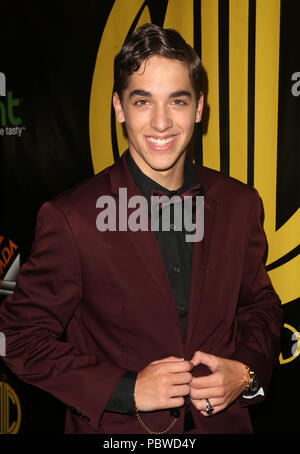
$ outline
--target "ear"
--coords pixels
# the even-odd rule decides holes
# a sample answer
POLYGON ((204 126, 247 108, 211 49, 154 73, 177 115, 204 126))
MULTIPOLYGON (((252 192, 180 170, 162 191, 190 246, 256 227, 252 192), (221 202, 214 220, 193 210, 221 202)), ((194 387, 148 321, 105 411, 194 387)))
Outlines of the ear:
POLYGON ((204 101, 204 96, 202 92, 201 91, 197 106, 196 110, 195 123, 199 123, 201 121, 203 109, 204 101))
POLYGON ((125 118, 121 103, 119 96, 117 92, 114 92, 113 95, 113 104, 115 112, 116 118, 116 120, 120 123, 121 123, 125 122, 125 118))

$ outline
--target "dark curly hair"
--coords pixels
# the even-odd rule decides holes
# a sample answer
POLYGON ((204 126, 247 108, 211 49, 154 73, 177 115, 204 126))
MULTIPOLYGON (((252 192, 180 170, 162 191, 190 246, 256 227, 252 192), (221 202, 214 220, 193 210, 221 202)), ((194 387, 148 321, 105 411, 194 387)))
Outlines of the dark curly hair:
POLYGON ((200 58, 193 48, 188 44, 176 30, 170 29, 164 29, 154 24, 147 23, 141 26, 130 35, 126 39, 123 46, 115 58, 114 63, 114 89, 122 100, 122 91, 126 88, 128 77, 140 68, 141 64, 147 59, 152 56, 157 55, 167 58, 174 59, 184 62, 188 66, 190 78, 198 101, 201 93, 201 62, 200 58))

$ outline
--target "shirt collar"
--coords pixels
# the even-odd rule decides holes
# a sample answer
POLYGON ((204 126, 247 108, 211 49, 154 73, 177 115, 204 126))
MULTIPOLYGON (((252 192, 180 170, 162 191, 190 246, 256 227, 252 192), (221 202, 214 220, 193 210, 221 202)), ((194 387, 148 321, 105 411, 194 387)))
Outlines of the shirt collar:
POLYGON ((200 183, 193 165, 187 155, 186 158, 184 168, 184 181, 181 187, 175 191, 171 191, 163 187, 143 173, 138 166, 132 157, 129 151, 126 155, 126 162, 129 170, 132 176, 142 195, 149 201, 152 190, 156 190, 165 192, 169 197, 176 194, 180 195, 181 193, 200 183))

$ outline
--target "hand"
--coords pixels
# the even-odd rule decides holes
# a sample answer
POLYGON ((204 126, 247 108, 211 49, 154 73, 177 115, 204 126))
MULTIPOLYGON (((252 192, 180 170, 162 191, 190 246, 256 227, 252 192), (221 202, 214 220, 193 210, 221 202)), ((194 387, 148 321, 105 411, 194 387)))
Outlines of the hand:
POLYGON ((141 411, 151 411, 161 409, 180 407, 184 404, 184 397, 190 393, 190 388, 189 384, 193 377, 190 372, 193 367, 192 363, 181 358, 171 356, 160 360, 152 362, 138 373, 134 389, 136 408, 141 411))
POLYGON ((190 395, 190 399, 193 404, 203 415, 208 416, 205 411, 206 407, 206 400, 208 398, 214 410, 212 414, 217 413, 224 409, 242 393, 246 389, 247 375, 245 365, 237 361, 226 359, 199 351, 196 351, 191 360, 194 365, 204 364, 209 368, 212 373, 208 376, 193 378, 189 385, 191 388, 190 395))

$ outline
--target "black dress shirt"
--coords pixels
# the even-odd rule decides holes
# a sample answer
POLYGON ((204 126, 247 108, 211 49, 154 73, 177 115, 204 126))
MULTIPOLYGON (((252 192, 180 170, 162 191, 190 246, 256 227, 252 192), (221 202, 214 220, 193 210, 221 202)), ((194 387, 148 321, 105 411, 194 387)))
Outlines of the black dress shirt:
MULTIPOLYGON (((192 262, 193 242, 186 242, 185 237, 184 222, 182 230, 175 230, 174 221, 174 205, 170 204, 170 231, 164 231, 162 230, 154 231, 165 266, 173 293, 178 313, 184 332, 186 328, 188 308, 192 262)), ((199 183, 195 170, 188 158, 185 160, 183 185, 175 191, 170 191, 164 188, 144 174, 139 168, 131 156, 127 151, 126 162, 129 170, 142 195, 147 199, 149 208, 151 206, 150 199, 152 190, 163 192, 169 197, 177 194, 179 195, 199 183)), ((109 401, 106 407, 106 411, 131 414, 134 407, 133 394, 137 372, 133 371, 128 371, 120 381, 109 401)))

